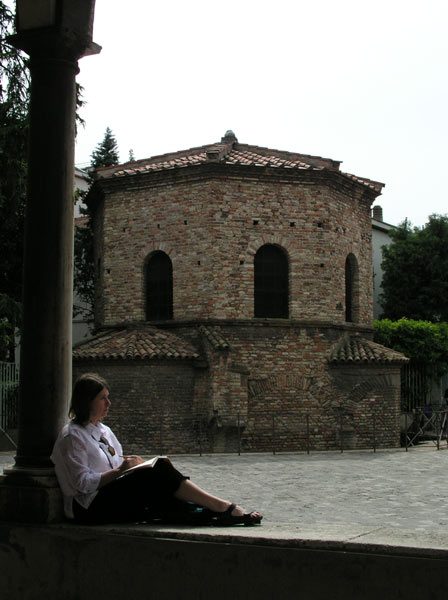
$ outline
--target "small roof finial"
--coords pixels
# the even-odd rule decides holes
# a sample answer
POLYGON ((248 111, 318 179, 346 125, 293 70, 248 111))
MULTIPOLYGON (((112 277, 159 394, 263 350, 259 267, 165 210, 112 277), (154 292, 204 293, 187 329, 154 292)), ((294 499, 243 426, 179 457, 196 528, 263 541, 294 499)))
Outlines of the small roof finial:
POLYGON ((224 136, 224 137, 221 138, 221 142, 224 143, 238 142, 238 141, 233 131, 231 130, 227 130, 224 136))

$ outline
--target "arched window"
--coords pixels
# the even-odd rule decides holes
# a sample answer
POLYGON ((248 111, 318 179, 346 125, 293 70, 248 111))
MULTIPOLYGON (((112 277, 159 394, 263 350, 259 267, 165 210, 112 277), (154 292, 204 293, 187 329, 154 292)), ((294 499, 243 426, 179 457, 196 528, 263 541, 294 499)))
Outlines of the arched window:
POLYGON ((346 313, 345 318, 346 322, 358 322, 359 318, 359 283, 358 262, 353 254, 348 254, 345 265, 345 301, 346 313))
POLYGON ((146 264, 145 269, 146 301, 146 320, 160 320, 173 318, 173 285, 172 262, 168 255, 161 251, 156 251, 149 259, 146 264))
POLYGON ((289 318, 289 275, 288 260, 284 251, 280 248, 271 244, 266 244, 257 251, 254 261, 254 316, 257 318, 289 318))

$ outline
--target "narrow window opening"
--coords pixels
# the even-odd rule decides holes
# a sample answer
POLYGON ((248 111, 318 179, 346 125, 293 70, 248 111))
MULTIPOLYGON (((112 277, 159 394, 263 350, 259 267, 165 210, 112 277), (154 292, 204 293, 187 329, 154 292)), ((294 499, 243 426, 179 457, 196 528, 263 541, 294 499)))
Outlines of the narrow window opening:
POLYGON ((254 314, 256 318, 289 318, 289 269, 287 257, 284 251, 275 245, 268 244, 261 247, 256 253, 254 263, 254 314))
POLYGON ((157 251, 147 262, 145 271, 146 287, 146 320, 152 320, 173 319, 173 284, 172 263, 168 255, 161 251, 157 251))
POLYGON ((359 322, 359 281, 358 264, 354 254, 347 255, 345 266, 345 318, 346 322, 359 322))

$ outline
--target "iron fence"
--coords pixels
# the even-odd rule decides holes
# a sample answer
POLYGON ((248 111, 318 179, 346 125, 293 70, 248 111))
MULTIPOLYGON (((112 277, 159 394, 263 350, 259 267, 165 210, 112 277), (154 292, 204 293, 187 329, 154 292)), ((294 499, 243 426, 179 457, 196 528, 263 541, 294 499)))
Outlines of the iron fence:
MULTIPOLYGON (((127 429, 126 419, 107 420, 127 449, 131 447, 133 453, 160 454, 190 454, 235 453, 268 452, 274 454, 285 452, 305 452, 330 451, 369 450, 375 452, 379 449, 397 447, 400 443, 400 426, 398 414, 377 410, 373 405, 368 413, 357 414, 341 405, 328 408, 326 414, 317 415, 302 409, 292 409, 279 411, 265 410, 214 415, 206 414, 192 414, 176 415, 160 413, 153 414, 148 422, 137 424, 134 420, 132 429, 127 429)), ((447 440, 446 429, 442 427, 443 418, 435 413, 430 423, 423 430, 439 446, 442 439, 447 440)), ((407 437, 401 436, 402 446, 415 446, 423 440, 418 425, 410 414, 406 430, 407 437)))
POLYGON ((407 450, 408 448, 424 441, 431 442, 439 449, 442 441, 444 441, 448 444, 448 409, 434 409, 427 405, 423 407, 417 407, 410 413, 405 413, 404 436, 404 444, 407 450))
POLYGON ((13 429, 17 428, 18 412, 18 398, 19 376, 19 367, 14 363, 0 362, 0 428, 4 431, 8 429, 13 429))
MULTIPOLYGON (((218 413, 214 414, 191 412, 181 415, 166 414, 163 410, 151 416, 140 441, 140 451, 161 453, 196 453, 225 452, 242 453, 259 451, 276 453, 292 451, 305 451, 337 450, 341 452, 348 450, 369 449, 375 452, 379 448, 387 448, 397 444, 391 442, 391 430, 398 427, 393 424, 397 416, 389 411, 376 409, 374 405, 361 415, 341 404, 328 407, 325 414, 317 415, 303 407, 299 409, 252 408, 249 412, 218 413)), ((428 373, 415 368, 405 374, 407 399, 411 405, 420 402, 420 406, 413 406, 403 414, 401 425, 401 445, 407 449, 424 441, 431 442, 438 450, 442 441, 448 442, 448 409, 432 409, 426 404, 428 389, 428 373)), ((16 364, 0 362, 0 434, 12 441, 7 432, 18 427, 18 406, 19 370, 16 364)), ((123 419, 114 423, 112 418, 112 427, 117 429, 126 446, 133 444, 135 431, 127 431, 123 419)))
POLYGON ((403 411, 410 411, 431 403, 432 387, 434 379, 434 371, 432 365, 410 362, 402 367, 401 372, 401 406, 403 411))

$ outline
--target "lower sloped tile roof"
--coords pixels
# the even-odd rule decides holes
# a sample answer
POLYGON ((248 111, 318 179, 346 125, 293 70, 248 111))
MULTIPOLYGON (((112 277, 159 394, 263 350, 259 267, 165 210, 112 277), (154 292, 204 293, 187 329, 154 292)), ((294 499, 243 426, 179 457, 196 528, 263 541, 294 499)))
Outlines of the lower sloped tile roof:
POLYGON ((207 339, 214 349, 219 350, 229 350, 230 346, 228 342, 223 335, 219 327, 203 326, 199 326, 199 330, 207 339))
POLYGON ((349 364, 390 363, 406 363, 409 359, 401 353, 364 338, 358 335, 346 337, 333 348, 328 358, 329 363, 338 364, 349 364))
POLYGON ((106 331, 85 342, 74 347, 73 354, 73 360, 95 360, 102 359, 113 360, 166 359, 175 360, 198 359, 200 356, 196 349, 188 342, 168 332, 152 327, 133 328, 126 328, 106 331))

